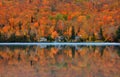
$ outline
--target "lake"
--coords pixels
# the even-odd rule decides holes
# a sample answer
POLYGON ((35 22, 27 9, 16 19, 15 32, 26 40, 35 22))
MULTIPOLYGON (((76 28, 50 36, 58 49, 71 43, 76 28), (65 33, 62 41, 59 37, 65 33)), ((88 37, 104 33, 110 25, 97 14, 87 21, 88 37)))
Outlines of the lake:
POLYGON ((13 43, 9 44, 5 43, 4 44, 0 44, 0 77, 120 77, 120 48, 119 44, 116 44, 114 43, 110 45, 111 44, 95 44, 92 45, 91 43, 87 45, 81 44, 59 44, 55 44, 55 43, 51 45, 49 44, 33 44, 35 43, 29 44, 11 44, 13 43))

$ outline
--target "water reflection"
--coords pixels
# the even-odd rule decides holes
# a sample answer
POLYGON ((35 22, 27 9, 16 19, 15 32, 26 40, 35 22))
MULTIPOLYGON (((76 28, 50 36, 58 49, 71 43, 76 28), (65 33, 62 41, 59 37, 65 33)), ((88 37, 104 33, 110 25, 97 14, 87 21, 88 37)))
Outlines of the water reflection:
POLYGON ((120 47, 110 46, 0 46, 0 77, 19 77, 23 76, 28 77, 120 77, 120 47))

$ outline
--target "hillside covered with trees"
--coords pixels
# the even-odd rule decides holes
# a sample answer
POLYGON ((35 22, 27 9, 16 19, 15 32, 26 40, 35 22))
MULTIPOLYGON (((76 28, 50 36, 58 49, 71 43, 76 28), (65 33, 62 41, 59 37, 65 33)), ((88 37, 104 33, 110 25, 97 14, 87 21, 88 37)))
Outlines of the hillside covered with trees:
POLYGON ((44 40, 47 39, 46 41, 49 42, 57 41, 60 42, 83 42, 81 41, 90 42, 94 41, 101 42, 99 41, 112 42, 120 42, 120 0, 0 0, 0 42, 40 42, 41 38, 44 40))

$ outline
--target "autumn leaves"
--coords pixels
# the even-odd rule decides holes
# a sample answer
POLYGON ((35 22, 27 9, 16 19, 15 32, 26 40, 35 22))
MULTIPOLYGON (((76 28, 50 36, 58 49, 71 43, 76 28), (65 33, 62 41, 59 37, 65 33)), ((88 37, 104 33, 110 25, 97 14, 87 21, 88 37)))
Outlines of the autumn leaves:
MULTIPOLYGON (((119 2, 116 0, 107 1, 99 0, 101 1, 81 0, 69 0, 71 1, 65 0, 49 0, 51 1, 45 0, 37 0, 17 1, 13 0, 9 1, 5 0, 7 1, 0 2, 0 38, 5 40, 0 40, 1 41, 8 41, 13 35, 17 38, 18 37, 23 37, 27 38, 26 42, 31 42, 36 41, 37 43, 40 39, 41 38, 46 38, 50 41, 48 42, 54 41, 57 37, 62 36, 66 38, 67 40, 67 42, 71 42, 71 36, 78 37, 84 41, 94 41, 99 40, 100 32, 101 30, 101 37, 103 37, 105 38, 100 41, 117 41, 117 36, 116 32, 118 28, 120 23, 120 19, 119 12, 120 11, 119 6, 119 2), (112 5, 111 3, 112 1, 112 5), (74 30, 74 34, 73 32, 74 30)), ((82 41, 77 41, 80 42, 82 41)))

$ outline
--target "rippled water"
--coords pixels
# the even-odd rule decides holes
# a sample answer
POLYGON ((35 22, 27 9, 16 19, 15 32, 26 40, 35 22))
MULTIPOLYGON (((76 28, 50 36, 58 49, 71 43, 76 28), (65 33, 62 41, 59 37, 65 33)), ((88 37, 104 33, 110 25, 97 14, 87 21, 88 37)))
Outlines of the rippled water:
POLYGON ((63 45, 57 45, 53 46, 49 45, 42 45, 36 46, 38 45, 28 46, 17 46, 13 45, 15 46, 0 46, 0 77, 120 77, 120 46, 77 46, 71 45, 73 46, 63 45))

